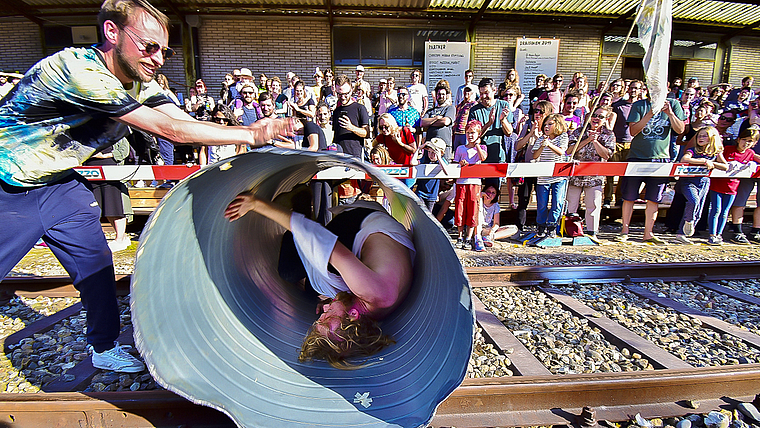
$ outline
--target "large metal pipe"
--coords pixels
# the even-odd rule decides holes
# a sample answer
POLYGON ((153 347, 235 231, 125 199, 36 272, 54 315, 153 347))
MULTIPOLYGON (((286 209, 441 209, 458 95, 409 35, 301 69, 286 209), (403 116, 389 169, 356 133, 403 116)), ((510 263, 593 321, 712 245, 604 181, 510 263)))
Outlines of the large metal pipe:
POLYGON ((140 241, 132 284, 132 314, 136 343, 155 379, 166 388, 196 402, 224 411, 240 426, 399 426, 412 427, 428 423, 438 405, 463 381, 472 346, 474 319, 469 282, 445 232, 406 187, 376 169, 347 156, 268 149, 262 149, 207 167, 177 185, 165 198, 148 221, 140 241), (323 362, 300 363, 297 359, 303 337, 315 319, 316 300, 280 278, 277 272, 280 238, 284 230, 270 220, 252 212, 231 224, 221 215, 227 205, 238 193, 252 189, 260 196, 273 197, 311 179, 317 171, 336 166, 364 171, 384 188, 394 217, 412 231, 416 250, 413 287, 404 303, 381 324, 397 343, 366 360, 358 370, 338 370, 323 362))

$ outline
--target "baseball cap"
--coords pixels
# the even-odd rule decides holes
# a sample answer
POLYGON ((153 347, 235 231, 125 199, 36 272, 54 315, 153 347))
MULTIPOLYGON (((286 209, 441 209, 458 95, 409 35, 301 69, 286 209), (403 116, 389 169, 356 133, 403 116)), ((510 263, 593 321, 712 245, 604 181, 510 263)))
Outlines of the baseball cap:
POLYGON ((446 145, 445 141, 440 138, 436 137, 424 143, 423 147, 429 147, 439 152, 439 153, 443 153, 446 149, 446 145))
POLYGON ((356 68, 356 71, 360 71, 364 72, 365 70, 365 69, 362 65, 358 65, 356 68))

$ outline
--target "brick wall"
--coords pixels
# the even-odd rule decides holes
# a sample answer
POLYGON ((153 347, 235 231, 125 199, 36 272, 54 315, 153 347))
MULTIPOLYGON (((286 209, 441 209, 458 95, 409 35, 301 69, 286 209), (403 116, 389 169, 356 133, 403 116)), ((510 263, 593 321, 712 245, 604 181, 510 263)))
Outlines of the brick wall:
POLYGON ((699 80, 701 86, 704 87, 708 86, 713 83, 713 71, 715 63, 711 61, 686 61, 684 76, 685 80, 695 77, 699 80))
POLYGON ((13 72, 17 71, 23 74, 32 66, 43 57, 41 43, 39 27, 35 24, 27 20, 12 22, 3 21, 0 25, 0 57, 0 69, 9 72, 13 72))
MULTIPOLYGON (((599 80, 604 80, 610 75, 610 71, 615 63, 616 56, 603 55, 601 58, 601 72, 599 80)), ((616 79, 620 77, 622 73, 622 68, 624 59, 622 57, 614 71, 611 76, 611 81, 616 79)))
POLYGON ((754 76, 756 83, 760 78, 757 64, 760 51, 760 38, 742 36, 741 41, 731 49, 729 82, 735 86, 741 86, 741 79, 749 75, 754 76))
POLYGON ((204 18, 199 29, 199 38, 201 62, 201 76, 210 88, 212 94, 218 95, 224 74, 241 67, 249 68, 253 72, 255 80, 262 71, 268 76, 276 75, 283 81, 286 73, 292 71, 300 76, 310 85, 314 84, 312 76, 317 65, 322 69, 329 67, 331 58, 331 38, 327 19, 271 20, 254 20, 208 19, 204 18), (265 29, 270 38, 261 38, 260 33, 265 29))
MULTIPOLYGON (((575 26, 569 28, 559 25, 538 25, 511 23, 484 23, 477 26, 475 31, 474 64, 475 82, 483 77, 490 77, 499 82, 503 81, 508 70, 515 66, 515 60, 516 38, 524 36, 528 38, 550 38, 555 37, 560 39, 559 55, 557 67, 557 71, 565 76, 565 85, 568 83, 573 73, 579 71, 584 73, 588 78, 589 82, 597 82, 597 68, 600 43, 600 29, 591 27, 575 26)), ((521 88, 524 92, 531 88, 521 88)))

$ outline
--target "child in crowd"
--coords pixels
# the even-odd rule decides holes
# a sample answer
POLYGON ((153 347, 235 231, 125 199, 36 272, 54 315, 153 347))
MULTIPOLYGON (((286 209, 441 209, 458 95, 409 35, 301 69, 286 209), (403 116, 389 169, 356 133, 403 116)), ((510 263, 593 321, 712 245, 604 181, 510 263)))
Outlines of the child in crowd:
MULTIPOLYGON (((470 247, 475 251, 486 251, 479 236, 473 236, 478 223, 478 210, 481 187, 481 178, 457 178, 456 185, 455 214, 455 224, 458 229, 457 247, 464 249, 470 247)), ((482 122, 474 120, 468 122, 465 129, 467 144, 457 147, 454 157, 454 162, 458 162, 462 167, 473 164, 479 164, 487 158, 486 146, 481 143, 482 122)))
MULTIPOLYGON (((538 177, 536 189, 538 237, 556 237, 556 231, 564 206, 568 180, 564 177, 538 177), (549 206, 551 198, 551 209, 549 206)), ((567 133, 568 126, 562 114, 553 113, 545 117, 542 123, 543 135, 533 144, 532 151, 534 161, 543 162, 560 162, 564 160, 569 141, 567 133)))
MULTIPOLYGON (((433 138, 429 141, 425 142, 417 148, 411 159, 411 165, 426 164, 438 163, 443 173, 448 175, 446 168, 447 162, 444 155, 446 149, 446 145, 445 141, 439 138, 433 138), (420 152, 422 153, 420 160, 420 152)), ((415 193, 425 204, 431 214, 434 206, 438 199, 440 179, 421 179, 417 181, 415 193)))
MULTIPOLYGON (((693 235, 695 223, 701 216, 704 205, 710 186, 710 177, 703 177, 683 177, 679 178, 676 191, 684 195, 686 203, 682 219, 676 237, 677 241, 684 244, 693 244, 688 238, 693 235)), ((696 165, 705 165, 709 170, 716 169, 727 170, 728 166, 723 155, 722 139, 715 127, 708 126, 700 129, 696 134, 696 140, 695 147, 686 149, 680 162, 696 165)))
MULTIPOLYGON (((732 205, 731 212, 732 222, 729 226, 730 230, 733 234, 731 238, 732 243, 747 245, 751 243, 760 244, 760 187, 755 196, 757 207, 754 211, 752 226, 749 237, 745 236, 741 228, 744 217, 745 207, 750 195, 756 184, 760 183, 760 178, 742 178, 737 189, 737 193, 732 205)), ((758 153, 753 161, 758 162, 758 153)), ((757 129, 757 125, 752 125, 752 128, 757 129)))
POLYGON ((481 194, 482 200, 480 205, 479 214, 480 235, 486 247, 492 247, 495 240, 499 240, 507 238, 513 235, 517 232, 517 227, 513 225, 500 226, 500 220, 501 208, 498 202, 500 195, 500 191, 494 185, 490 184, 485 186, 481 194))
POLYGON ((394 164, 387 149, 384 145, 380 144, 372 148, 370 152, 370 160, 372 164, 377 165, 392 165, 394 164))
MULTIPOLYGON (((723 245, 722 234, 730 208, 736 195, 740 182, 739 178, 715 178, 711 180, 709 196, 710 200, 710 206, 708 226, 710 235, 708 243, 712 245, 723 245)), ((750 127, 740 133, 735 146, 726 146, 723 154, 725 159, 729 164, 729 172, 749 167, 749 161, 760 162, 760 157, 751 149, 755 144, 760 136, 760 131, 755 127, 750 127)))

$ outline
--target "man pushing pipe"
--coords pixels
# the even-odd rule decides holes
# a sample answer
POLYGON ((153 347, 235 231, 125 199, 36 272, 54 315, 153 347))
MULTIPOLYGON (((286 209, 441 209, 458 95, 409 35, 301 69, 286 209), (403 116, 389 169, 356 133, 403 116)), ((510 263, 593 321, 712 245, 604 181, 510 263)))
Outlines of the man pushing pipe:
POLYGON ((72 170, 97 152, 112 145, 128 134, 130 126, 178 143, 199 143, 207 145, 245 144, 256 147, 276 137, 293 133, 294 123, 288 119, 269 119, 244 127, 231 127, 195 120, 176 107, 152 78, 174 51, 167 46, 169 20, 164 14, 144 0, 105 0, 97 19, 104 43, 88 48, 69 48, 41 60, 28 71, 20 82, 0 103, 0 216, 3 226, 0 230, 0 278, 4 278, 41 236, 73 279, 87 313, 87 341, 93 348, 92 364, 97 368, 134 373, 144 369, 144 365, 115 343, 119 333, 119 315, 116 297, 113 261, 100 225, 100 210, 84 179, 72 170))

